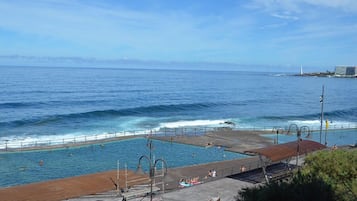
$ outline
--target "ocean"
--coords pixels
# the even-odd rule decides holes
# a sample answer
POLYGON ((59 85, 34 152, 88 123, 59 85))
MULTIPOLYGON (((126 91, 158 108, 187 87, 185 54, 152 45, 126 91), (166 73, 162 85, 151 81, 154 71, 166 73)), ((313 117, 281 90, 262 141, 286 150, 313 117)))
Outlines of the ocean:
POLYGON ((126 133, 156 131, 166 128, 197 127, 214 127, 227 126, 225 122, 233 122, 236 129, 271 129, 275 127, 288 127, 291 123, 300 126, 308 126, 312 129, 319 129, 321 107, 320 98, 323 84, 325 88, 324 99, 324 116, 330 123, 328 128, 338 128, 357 127, 357 79, 325 77, 303 77, 280 73, 221 71, 165 70, 101 68, 37 67, 13 67, 1 66, 0 71, 0 144, 6 141, 17 142, 43 141, 57 139, 70 138, 86 135, 99 135, 125 131, 126 133))

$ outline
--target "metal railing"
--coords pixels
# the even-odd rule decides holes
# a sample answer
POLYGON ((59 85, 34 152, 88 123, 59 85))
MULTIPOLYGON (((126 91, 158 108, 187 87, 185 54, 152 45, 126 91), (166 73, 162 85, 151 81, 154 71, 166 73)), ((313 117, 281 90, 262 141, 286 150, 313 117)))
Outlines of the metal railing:
MULTIPOLYGON (((285 132, 288 130, 288 126, 283 127, 271 126, 266 126, 262 127, 243 128, 235 127, 193 127, 171 128, 163 128, 159 130, 150 130, 142 131, 144 130, 125 131, 101 134, 91 135, 83 135, 67 138, 59 138, 55 135, 48 136, 54 138, 50 140, 10 140, 6 139, 0 140, 0 151, 13 151, 32 150, 36 149, 57 148, 61 148, 66 147, 100 143, 122 139, 124 137, 135 137, 140 136, 144 137, 149 135, 162 136, 198 136, 208 134, 206 133, 216 131, 235 130, 258 131, 264 131, 273 133, 277 130, 285 132)), ((350 124, 342 126, 333 126, 329 127, 329 130, 353 129, 357 129, 357 123, 355 124, 350 124)), ((320 129, 317 127, 310 127, 311 131, 315 131, 320 129)))
MULTIPOLYGON (((227 167, 227 166, 223 168, 215 168, 216 173, 215 177, 209 176, 208 171, 209 170, 202 170, 202 173, 195 175, 188 175, 179 179, 176 181, 166 181, 165 183, 167 187, 166 186, 165 192, 169 192, 176 189, 181 187, 179 184, 181 179, 185 180, 189 183, 191 179, 198 178, 198 183, 191 185, 198 185, 201 183, 205 183, 221 179, 230 176, 238 174, 243 172, 241 166, 236 166, 232 165, 227 167)), ((251 170, 255 170, 260 168, 262 167, 259 161, 257 160, 258 161, 243 162, 241 165, 245 167, 244 172, 247 172, 251 170)))
POLYGON ((50 135, 46 137, 50 138, 54 138, 50 140, 25 140, 27 139, 19 140, 4 140, 0 141, 0 151, 12 151, 31 150, 36 149, 57 148, 83 145, 100 143, 118 140, 123 138, 130 137, 136 137, 141 136, 143 137, 151 135, 160 136, 197 136, 206 134, 208 132, 215 131, 223 128, 209 127, 199 127, 193 128, 165 128, 158 130, 151 130, 141 131, 143 130, 126 131, 110 133, 91 135, 82 135, 73 137, 65 138, 56 138, 56 135, 50 135))

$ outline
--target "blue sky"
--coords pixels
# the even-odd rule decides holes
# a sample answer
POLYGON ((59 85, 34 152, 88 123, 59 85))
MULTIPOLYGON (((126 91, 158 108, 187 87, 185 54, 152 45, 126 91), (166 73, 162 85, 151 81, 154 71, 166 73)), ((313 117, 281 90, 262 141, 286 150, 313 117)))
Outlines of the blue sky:
POLYGON ((269 69, 278 66, 287 69, 302 65, 317 69, 332 69, 336 65, 357 65, 357 0, 242 0, 238 1, 228 0, 177 1, 169 0, 61 0, 0 0, 0 64, 42 63, 59 64, 112 65, 125 61, 144 63, 185 63, 216 64, 221 67, 227 64, 228 68, 239 68, 239 66, 264 66, 269 69))

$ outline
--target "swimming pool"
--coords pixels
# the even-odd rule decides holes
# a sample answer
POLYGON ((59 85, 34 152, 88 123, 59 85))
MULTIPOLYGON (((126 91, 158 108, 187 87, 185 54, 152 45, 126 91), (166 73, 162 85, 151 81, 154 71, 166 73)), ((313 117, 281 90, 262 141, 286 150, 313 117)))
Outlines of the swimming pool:
MULTIPOLYGON (((5 187, 17 185, 75 176, 116 169, 118 159, 120 164, 120 169, 124 169, 124 163, 131 170, 136 170, 140 156, 145 155, 149 156, 149 151, 146 138, 136 138, 101 144, 95 144, 86 146, 60 149, 25 152, 3 153, 0 154, 0 187, 5 187)), ((211 162, 244 158, 248 156, 237 153, 225 151, 224 149, 216 147, 207 148, 155 140, 153 140, 153 155, 155 159, 162 158, 167 162, 168 168, 202 164, 211 162)), ((149 165, 143 161, 142 168, 147 170, 149 165)))
MULTIPOLYGON (((355 145, 357 142, 357 129, 352 129, 348 130, 328 130, 326 133, 326 138, 327 146, 331 146, 336 145, 340 146, 343 145, 355 145)), ((297 139, 297 138, 296 134, 290 135, 279 134, 278 138, 278 142, 279 144, 293 141, 297 139)), ((302 139, 311 140, 318 142, 320 142, 320 133, 319 131, 315 131, 311 133, 310 137, 306 137, 306 134, 302 134, 302 139)), ((276 140, 277 136, 276 134, 269 134, 265 135, 261 135, 272 139, 276 140)), ((322 131, 321 139, 321 143, 324 144, 325 142, 325 131, 322 131)))

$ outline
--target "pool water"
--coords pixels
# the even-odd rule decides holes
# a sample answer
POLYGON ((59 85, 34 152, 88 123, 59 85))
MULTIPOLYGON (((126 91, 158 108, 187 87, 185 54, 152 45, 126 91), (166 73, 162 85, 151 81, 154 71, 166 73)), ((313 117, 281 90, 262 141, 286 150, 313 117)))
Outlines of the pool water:
MULTIPOLYGON (((343 145, 355 145, 357 142, 357 129, 353 129, 349 130, 328 130, 326 133, 326 138, 327 146, 331 146, 336 145, 340 146, 343 145)), ((278 138, 278 142, 279 144, 293 141, 297 139, 297 138, 296 134, 290 135, 279 134, 278 138)), ((315 131, 309 136, 311 137, 306 137, 306 134, 302 134, 302 139, 311 140, 318 142, 320 142, 320 133, 319 131, 315 131)), ((262 135, 265 137, 268 137, 274 140, 276 140, 277 136, 276 134, 270 134, 266 135, 262 135)), ((322 131, 321 139, 321 143, 325 145, 325 131, 322 131)))
MULTIPOLYGON (((9 153, 0 153, 0 187, 5 187, 49 180, 54 179, 70 177, 104 171, 113 170, 117 168, 117 161, 119 161, 120 169, 124 169, 125 165, 131 170, 136 170, 139 158, 143 155, 149 156, 150 152, 148 147, 146 138, 137 138, 102 144, 97 144, 80 147, 37 151, 9 153)), ((211 162, 244 158, 248 156, 237 153, 225 151, 223 148, 215 147, 206 148, 156 140, 152 140, 153 150, 153 159, 161 158, 165 160, 169 168, 208 163, 211 162)), ((149 166, 147 161, 142 160, 142 168, 147 171, 149 166)), ((157 168, 161 168, 160 164, 157 168)))

